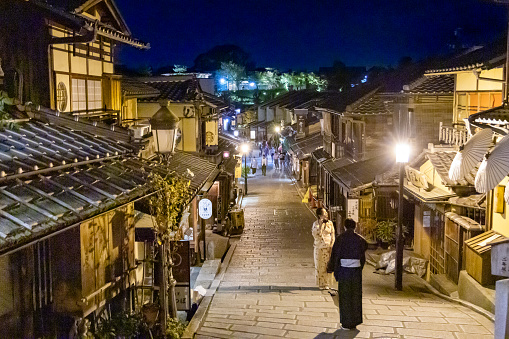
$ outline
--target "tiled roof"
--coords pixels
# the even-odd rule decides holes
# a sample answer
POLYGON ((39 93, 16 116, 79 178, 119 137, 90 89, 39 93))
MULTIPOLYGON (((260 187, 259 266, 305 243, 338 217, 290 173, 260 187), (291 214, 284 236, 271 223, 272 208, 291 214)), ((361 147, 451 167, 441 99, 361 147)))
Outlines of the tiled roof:
POLYGON ((132 78, 122 78, 121 83, 121 89, 124 94, 128 97, 138 98, 147 97, 155 97, 159 95, 160 91, 142 82, 132 78))
POLYGON ((71 167, 50 169, 46 171, 35 171, 23 177, 11 178, 3 178, 0 190, 0 253, 4 253, 42 237, 76 224, 141 197, 149 193, 151 189, 147 184, 148 175, 153 172, 164 175, 172 171, 182 174, 188 173, 188 168, 194 175, 189 181, 193 197, 207 181, 213 180, 217 174, 216 165, 195 156, 177 151, 171 158, 168 166, 131 156, 100 160, 95 162, 78 163, 71 167))
POLYGON ((478 46, 471 48, 445 60, 443 63, 435 67, 429 67, 426 71, 427 74, 452 72, 465 71, 481 68, 484 69, 488 69, 502 65, 505 61, 505 56, 507 44, 507 39, 503 37, 485 46, 478 46))
POLYGON ((478 169, 477 165, 464 179, 456 181, 451 180, 449 177, 449 170, 451 166, 453 160, 457 152, 451 152, 435 151, 433 152, 425 152, 427 158, 428 158, 440 177, 443 183, 448 186, 474 186, 475 180, 475 176, 478 169))
MULTIPOLYGON (((117 41, 131 45, 134 47, 142 49, 150 49, 150 44, 141 41, 132 37, 126 26, 122 28, 123 31, 118 30, 110 25, 101 22, 97 22, 93 19, 87 16, 76 13, 73 11, 83 4, 83 2, 78 0, 71 0, 67 1, 63 0, 52 0, 48 1, 36 0, 30 0, 30 4, 33 4, 44 11, 54 19, 67 25, 69 24, 75 27, 84 27, 86 23, 89 26, 95 26, 97 29, 97 34, 111 39, 117 41)), ((121 24, 124 25, 123 19, 121 18, 121 24)))
POLYGON ((149 98, 145 98, 138 101, 143 102, 154 102, 161 99, 166 99, 175 102, 187 102, 191 101, 196 100, 197 96, 199 92, 199 82, 195 79, 189 79, 182 81, 144 81, 144 83, 156 89, 160 92, 160 96, 149 98))
POLYGON ((312 157, 314 158, 320 163, 329 159, 331 159, 330 155, 321 147, 312 152, 311 153, 312 157))
POLYGON ((348 115, 382 115, 393 114, 389 106, 384 102, 384 98, 378 93, 371 93, 371 94, 359 100, 352 105, 347 108, 345 114, 348 115))
POLYGON ((340 92, 328 93, 328 95, 320 100, 316 105, 317 108, 326 109, 341 114, 346 110, 348 106, 354 103, 376 89, 378 87, 371 84, 365 84, 340 92))
POLYGON ((384 154, 379 156, 340 167, 332 171, 332 175, 337 181, 341 182, 350 189, 363 185, 368 184, 375 180, 375 177, 384 173, 392 169, 395 164, 395 158, 391 155, 384 154))
MULTIPOLYGON (((495 127, 504 127, 506 128, 509 123, 509 108, 508 104, 502 104, 504 105, 470 115, 468 119, 470 123, 480 127, 485 128, 490 126, 495 127)), ((507 134, 503 132, 502 134, 507 134)))
POLYGON ((354 160, 348 157, 345 157, 341 158, 337 158, 331 159, 322 163, 322 165, 327 172, 331 174, 333 173, 333 171, 341 167, 351 164, 355 162, 354 160))
POLYGON ((141 78, 137 80, 142 82, 151 87, 156 89, 161 93, 157 96, 140 99, 139 102, 155 102, 161 99, 165 99, 174 102, 190 102, 198 100, 202 101, 219 110, 226 109, 230 107, 227 103, 220 98, 207 92, 202 91, 200 84, 198 79, 194 78, 182 80, 177 80, 167 77, 155 77, 151 78, 141 78))
POLYGON ((231 106, 220 98, 216 96, 206 92, 201 93, 203 94, 203 100, 219 110, 227 109, 231 106))
POLYGON ((290 149, 296 154, 299 159, 302 159, 308 155, 309 155, 318 148, 323 145, 323 141, 321 133, 316 133, 306 137, 292 142, 290 149))
POLYGON ((202 187, 204 183, 210 180, 214 180, 219 173, 217 165, 209 161, 194 155, 180 151, 176 151, 171 157, 167 166, 168 170, 173 171, 181 175, 187 173, 189 169, 192 173, 192 177, 190 185, 192 191, 195 193, 202 187))
POLYGON ((232 152, 235 151, 240 143, 240 140, 234 138, 220 133, 218 136, 218 149, 221 151, 228 151, 232 152))
POLYGON ((131 154, 136 150, 128 144, 111 139, 94 135, 88 132, 75 130, 65 127, 51 124, 44 124, 33 120, 29 122, 19 124, 19 130, 12 130, 6 129, 0 132, 0 178, 16 174, 55 167, 97 159, 103 159, 127 154, 131 154))
POLYGON ((423 77, 415 82, 407 86, 405 86, 404 91, 405 93, 414 94, 450 94, 454 93, 454 75, 440 75, 438 76, 431 76, 423 77))

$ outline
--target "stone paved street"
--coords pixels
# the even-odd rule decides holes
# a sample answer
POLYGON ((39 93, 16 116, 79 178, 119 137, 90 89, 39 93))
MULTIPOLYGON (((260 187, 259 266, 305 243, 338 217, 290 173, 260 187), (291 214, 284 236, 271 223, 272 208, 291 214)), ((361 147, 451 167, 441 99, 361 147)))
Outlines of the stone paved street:
POLYGON ((428 292, 420 280, 408 274, 404 278, 404 291, 397 292, 393 289, 394 277, 375 274, 372 266, 366 265, 363 274, 363 306, 364 322, 355 332, 339 329, 339 313, 329 294, 315 287, 313 269, 313 243, 310 230, 314 217, 301 200, 291 180, 283 174, 274 172, 271 167, 266 177, 261 177, 261 171, 257 172, 255 177, 248 180, 249 190, 245 202, 245 230, 236 248, 231 261, 196 337, 201 338, 425 338, 477 339, 493 338, 493 323, 483 316, 465 307, 442 299, 428 292))

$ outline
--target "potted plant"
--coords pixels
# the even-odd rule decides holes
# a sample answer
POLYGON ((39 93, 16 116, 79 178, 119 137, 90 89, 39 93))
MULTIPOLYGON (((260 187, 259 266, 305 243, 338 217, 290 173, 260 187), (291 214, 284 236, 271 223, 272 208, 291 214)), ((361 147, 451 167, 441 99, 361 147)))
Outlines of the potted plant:
POLYGON ((392 220, 384 220, 378 222, 375 229, 375 233, 376 237, 381 244, 381 248, 388 249, 389 245, 393 244, 395 240, 396 234, 395 235, 397 223, 392 220))

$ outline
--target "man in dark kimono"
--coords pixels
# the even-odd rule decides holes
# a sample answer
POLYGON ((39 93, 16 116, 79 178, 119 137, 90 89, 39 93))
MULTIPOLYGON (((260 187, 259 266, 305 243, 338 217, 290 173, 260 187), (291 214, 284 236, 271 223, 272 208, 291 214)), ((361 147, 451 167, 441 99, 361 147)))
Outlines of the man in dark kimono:
POLYGON ((351 219, 345 219, 345 232, 341 234, 337 237, 333 246, 330 260, 327 269, 328 272, 333 272, 338 284, 340 319, 342 327, 346 329, 354 329, 363 322, 362 311, 362 270, 365 263, 365 252, 367 248, 367 242, 363 237, 354 232, 356 225, 355 221, 351 219))

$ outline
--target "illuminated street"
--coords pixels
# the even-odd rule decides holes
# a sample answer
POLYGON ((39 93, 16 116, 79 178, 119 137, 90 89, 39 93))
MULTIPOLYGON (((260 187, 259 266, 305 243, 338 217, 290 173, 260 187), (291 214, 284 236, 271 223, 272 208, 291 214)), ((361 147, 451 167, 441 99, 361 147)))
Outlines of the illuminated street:
POLYGON ((236 248, 230 264, 198 333, 197 338, 384 338, 477 338, 493 338, 493 323, 485 317, 463 306, 446 301, 428 292, 417 277, 404 275, 404 289, 401 293, 394 290, 394 275, 384 276, 372 273, 375 268, 366 264, 363 274, 363 307, 364 323, 358 327, 358 332, 339 329, 339 317, 338 310, 328 293, 320 291, 314 286, 313 265, 313 244, 310 230, 314 217, 301 200, 291 180, 283 174, 275 173, 269 164, 268 175, 264 177, 257 173, 256 178, 248 178, 249 194, 245 200, 246 228, 236 248))

